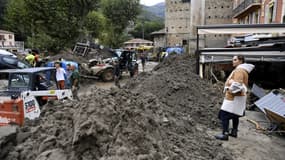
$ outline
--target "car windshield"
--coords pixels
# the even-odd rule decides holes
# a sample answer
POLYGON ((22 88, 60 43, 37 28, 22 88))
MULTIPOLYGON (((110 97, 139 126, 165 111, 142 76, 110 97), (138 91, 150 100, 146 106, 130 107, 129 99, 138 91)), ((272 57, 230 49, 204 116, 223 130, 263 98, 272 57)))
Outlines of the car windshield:
POLYGON ((29 76, 28 74, 24 74, 14 73, 16 74, 12 74, 11 79, 11 85, 9 85, 13 88, 28 88, 30 80, 29 76))

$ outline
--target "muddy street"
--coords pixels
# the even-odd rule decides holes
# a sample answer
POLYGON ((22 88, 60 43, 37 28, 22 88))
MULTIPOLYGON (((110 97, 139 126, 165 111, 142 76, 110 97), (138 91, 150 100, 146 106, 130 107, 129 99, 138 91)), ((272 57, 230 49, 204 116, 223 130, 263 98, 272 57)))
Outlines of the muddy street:
POLYGON ((3 136, 0 140, 1 152, 0 159, 9 160, 27 160, 31 159, 42 160, 52 160, 56 159, 67 160, 91 160, 95 159, 102 160, 168 160, 191 159, 204 160, 213 159, 220 160, 243 159, 254 160, 259 159, 264 160, 269 159, 280 160, 284 158, 285 141, 284 137, 273 134, 266 135, 257 131, 254 125, 246 120, 251 119, 258 121, 265 118, 253 111, 248 111, 242 119, 238 138, 232 138, 227 142, 218 141, 213 136, 220 131, 220 123, 217 116, 223 97, 220 85, 212 85, 208 80, 202 80, 194 72, 195 61, 183 56, 174 56, 159 64, 151 62, 147 64, 147 71, 131 78, 126 73, 121 80, 122 88, 120 89, 114 86, 114 82, 105 83, 97 81, 93 82, 87 81, 80 90, 80 102, 63 101, 49 103, 42 108, 41 117, 34 121, 26 121, 25 126, 12 129, 8 135, 0 131, 3 136))
MULTIPOLYGON (((79 95, 84 95, 85 91, 86 92, 90 93, 91 88, 94 86, 98 87, 96 88, 106 89, 110 89, 115 86, 114 82, 103 82, 99 80, 95 80, 93 81, 87 81, 90 82, 87 86, 86 83, 83 83, 82 85, 82 89, 81 87, 79 95)), ((145 68, 145 72, 148 73, 152 71, 154 67, 159 63, 157 62, 149 61, 148 63, 147 61, 145 68)), ((128 73, 124 72, 121 79, 120 78, 120 83, 123 87, 130 79, 130 75, 128 73)), ((142 68, 141 62, 139 61, 138 60, 139 68, 139 74, 144 74, 142 68)))

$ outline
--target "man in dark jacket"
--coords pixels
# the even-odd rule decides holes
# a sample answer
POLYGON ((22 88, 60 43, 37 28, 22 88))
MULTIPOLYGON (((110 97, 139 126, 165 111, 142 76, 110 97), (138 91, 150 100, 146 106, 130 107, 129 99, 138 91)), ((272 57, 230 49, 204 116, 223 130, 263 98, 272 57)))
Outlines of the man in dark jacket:
POLYGON ((114 73, 114 77, 115 85, 119 88, 121 88, 119 81, 120 75, 121 75, 120 64, 119 66, 120 63, 116 61, 113 61, 114 70, 113 75, 114 73))

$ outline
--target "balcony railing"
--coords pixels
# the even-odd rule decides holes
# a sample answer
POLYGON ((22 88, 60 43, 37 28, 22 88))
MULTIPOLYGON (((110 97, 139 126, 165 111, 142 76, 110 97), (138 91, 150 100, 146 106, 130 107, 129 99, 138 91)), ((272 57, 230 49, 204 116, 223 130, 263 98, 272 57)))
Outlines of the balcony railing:
POLYGON ((245 11, 245 10, 251 8, 249 7, 255 4, 260 5, 261 5, 261 0, 245 0, 235 8, 234 9, 233 14, 234 12, 235 17, 236 17, 245 11))

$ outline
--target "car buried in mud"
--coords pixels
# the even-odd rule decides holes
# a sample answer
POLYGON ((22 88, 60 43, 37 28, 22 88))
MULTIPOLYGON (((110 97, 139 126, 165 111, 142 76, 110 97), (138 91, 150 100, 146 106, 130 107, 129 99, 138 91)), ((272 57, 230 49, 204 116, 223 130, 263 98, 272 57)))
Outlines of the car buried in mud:
POLYGON ((134 77, 133 76, 138 74, 138 68, 137 57, 136 52, 132 51, 124 50, 117 57, 113 57, 101 60, 102 59, 92 59, 87 63, 83 63, 82 62, 81 67, 83 74, 88 74, 85 76, 83 75, 83 77, 90 78, 96 78, 100 79, 104 81, 110 81, 114 80, 114 76, 113 71, 114 73, 114 66, 111 64, 115 61, 118 61, 121 73, 126 72, 130 74, 130 77, 134 77))

